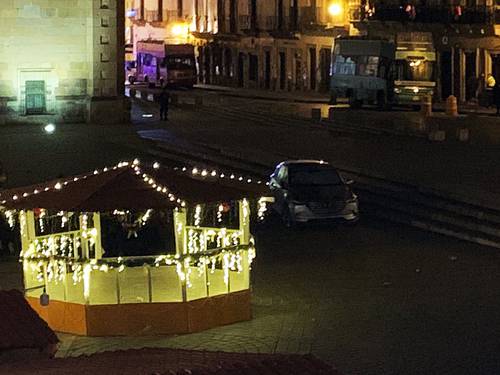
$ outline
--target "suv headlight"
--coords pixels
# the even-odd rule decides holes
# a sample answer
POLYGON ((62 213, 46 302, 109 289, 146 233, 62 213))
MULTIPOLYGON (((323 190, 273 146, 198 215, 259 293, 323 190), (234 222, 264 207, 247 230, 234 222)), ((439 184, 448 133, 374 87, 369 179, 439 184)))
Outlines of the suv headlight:
POLYGON ((394 88, 394 93, 398 93, 397 94, 401 93, 401 89, 399 88, 394 88))

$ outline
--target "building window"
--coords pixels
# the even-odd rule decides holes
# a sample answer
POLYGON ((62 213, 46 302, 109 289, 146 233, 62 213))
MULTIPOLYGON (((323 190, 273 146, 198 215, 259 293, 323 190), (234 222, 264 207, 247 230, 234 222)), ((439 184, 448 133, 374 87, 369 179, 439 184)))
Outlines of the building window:
POLYGON ((249 80, 253 81, 257 81, 258 75, 258 59, 257 55, 250 54, 249 57, 249 80))
POLYGON ((46 104, 45 85, 45 81, 26 81, 25 85, 26 97, 26 114, 30 115, 33 114, 41 114, 46 112, 46 104))

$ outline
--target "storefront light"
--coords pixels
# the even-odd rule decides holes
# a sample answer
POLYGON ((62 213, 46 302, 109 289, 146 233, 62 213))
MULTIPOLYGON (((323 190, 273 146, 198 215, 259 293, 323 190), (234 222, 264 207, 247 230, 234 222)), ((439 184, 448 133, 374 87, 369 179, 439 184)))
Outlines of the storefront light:
POLYGON ((328 9, 328 13, 332 16, 338 16, 342 14, 343 10, 342 5, 338 3, 333 3, 329 5, 328 9))
POLYGON ((172 30, 172 35, 175 37, 187 37, 189 32, 189 26, 185 23, 175 23, 172 27, 171 32, 172 30))

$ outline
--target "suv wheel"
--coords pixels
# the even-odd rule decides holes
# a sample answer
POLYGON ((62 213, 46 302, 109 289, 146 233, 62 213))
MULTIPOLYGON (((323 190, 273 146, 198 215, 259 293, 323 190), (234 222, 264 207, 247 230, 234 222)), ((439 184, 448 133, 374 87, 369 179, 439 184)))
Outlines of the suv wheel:
POLYGON ((292 216, 288 207, 284 207, 282 215, 282 221, 285 227, 289 228, 293 228, 295 226, 295 222, 292 217, 292 216))

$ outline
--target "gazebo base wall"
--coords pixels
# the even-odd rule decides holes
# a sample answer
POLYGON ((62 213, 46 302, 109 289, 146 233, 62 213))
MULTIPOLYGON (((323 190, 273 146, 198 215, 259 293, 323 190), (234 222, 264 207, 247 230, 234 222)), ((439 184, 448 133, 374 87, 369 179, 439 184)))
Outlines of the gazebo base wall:
POLYGON ((149 303, 102 305, 85 305, 51 300, 48 306, 41 306, 37 298, 27 297, 28 302, 49 325, 55 331, 80 335, 93 336, 135 335, 178 334, 197 332, 216 327, 251 319, 251 294, 249 290, 232 293, 186 302, 170 303, 149 303))

